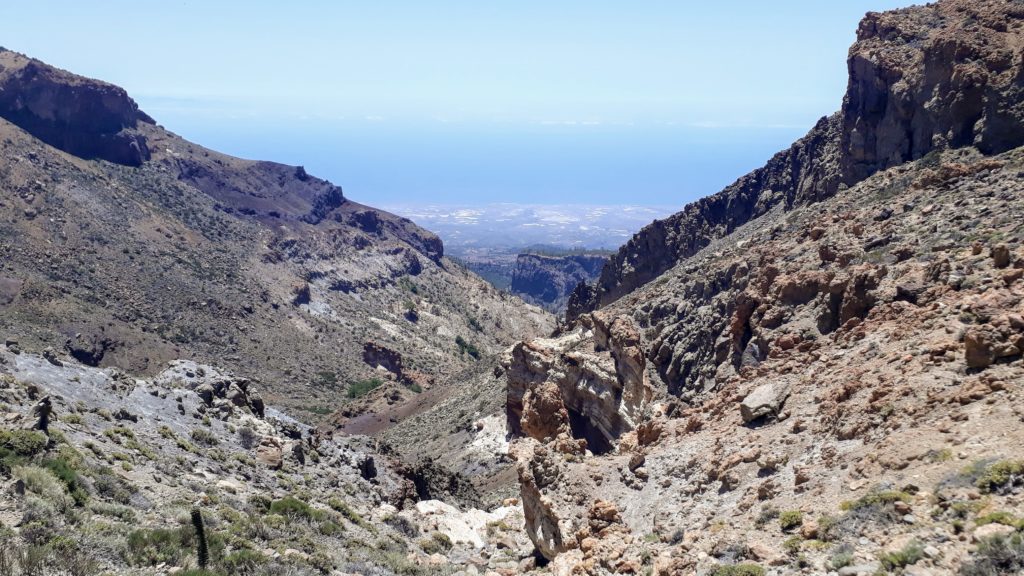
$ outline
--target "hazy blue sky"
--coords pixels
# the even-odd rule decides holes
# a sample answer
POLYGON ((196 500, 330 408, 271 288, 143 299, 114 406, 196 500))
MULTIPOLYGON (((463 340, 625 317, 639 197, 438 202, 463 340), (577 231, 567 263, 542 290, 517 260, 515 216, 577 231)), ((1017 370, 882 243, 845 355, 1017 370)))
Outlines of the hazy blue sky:
POLYGON ((500 201, 677 204, 717 191, 807 131, 818 118, 839 108, 846 81, 845 55, 864 12, 909 5, 908 0, 796 0, 787 2, 579 1, 523 0, 503 2, 477 0, 282 2, 117 1, 97 2, 35 0, 7 4, 0 25, 0 44, 58 66, 122 85, 158 122, 198 143, 236 155, 296 163, 343 186, 349 196, 367 203, 500 201))

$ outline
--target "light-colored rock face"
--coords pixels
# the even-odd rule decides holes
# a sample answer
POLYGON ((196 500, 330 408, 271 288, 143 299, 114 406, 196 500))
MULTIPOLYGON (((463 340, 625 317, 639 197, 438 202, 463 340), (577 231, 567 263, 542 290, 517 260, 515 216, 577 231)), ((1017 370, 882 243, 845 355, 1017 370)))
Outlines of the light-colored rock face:
POLYGON ((425 530, 444 534, 454 543, 465 543, 478 550, 484 547, 488 539, 488 528, 498 524, 515 527, 522 523, 519 506, 501 507, 489 512, 476 509, 464 511, 439 500, 418 501, 414 508, 403 512, 402 515, 413 520, 425 530))
POLYGON ((504 363, 509 384, 507 405, 510 429, 541 441, 559 437, 586 441, 583 445, 593 453, 614 450, 618 437, 636 426, 653 395, 647 379, 645 358, 642 352, 639 330, 628 316, 609 319, 602 314, 587 318, 575 332, 555 339, 538 339, 516 345, 504 363))

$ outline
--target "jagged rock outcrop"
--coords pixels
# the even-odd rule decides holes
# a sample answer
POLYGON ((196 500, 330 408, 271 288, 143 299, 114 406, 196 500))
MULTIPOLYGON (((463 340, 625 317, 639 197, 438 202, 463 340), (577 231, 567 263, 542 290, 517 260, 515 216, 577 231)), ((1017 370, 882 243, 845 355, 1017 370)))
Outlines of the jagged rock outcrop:
POLYGON ((640 334, 632 320, 627 317, 610 318, 599 313, 587 318, 588 327, 555 339, 538 339, 516 345, 503 363, 508 378, 507 411, 510 430, 543 441, 557 440, 560 450, 572 452, 587 449, 595 453, 612 452, 619 437, 636 426, 653 395, 646 374, 646 360, 642 352, 640 334), (589 335, 594 340, 581 346, 589 335))
POLYGON ((1017 46, 1022 35, 1022 10, 1015 2, 950 0, 924 6, 866 16, 848 58, 849 82, 841 111, 818 122, 808 135, 755 171, 719 193, 688 205, 682 212, 644 228, 612 257, 594 288, 578 287, 569 319, 606 305, 649 281, 718 238, 777 206, 787 210, 831 196, 841 187, 852 185, 881 170, 923 157, 934 150, 972 146, 986 154, 999 153, 1024 144, 1024 61, 1017 46))
POLYGON ((926 7, 868 14, 857 29, 857 41, 849 53, 850 82, 843 106, 842 149, 844 153, 844 177, 847 183, 857 182, 879 170, 921 158, 932 150, 973 146, 985 154, 997 154, 1024 144, 1024 102, 1021 98, 1024 65, 1018 45, 1024 11, 1017 2, 960 0, 939 2, 926 7))
POLYGON ((167 387, 181 387, 194 391, 203 403, 198 408, 201 413, 210 412, 225 420, 238 410, 261 418, 265 417, 265 402, 248 379, 227 373, 210 366, 201 365, 191 361, 177 360, 171 362, 168 367, 154 378, 154 382, 167 387))
POLYGON ((402 379, 404 375, 403 370, 402 357, 400 353, 375 342, 366 342, 363 347, 363 361, 369 366, 373 368, 380 368, 392 374, 396 379, 402 379))
POLYGON ((552 312, 560 312, 565 309, 570 295, 576 286, 582 282, 592 282, 598 278, 606 260, 605 256, 598 254, 571 254, 556 256, 527 253, 518 255, 513 270, 510 291, 528 302, 539 305, 552 312))
POLYGON ((120 164, 138 166, 151 157, 146 138, 137 128, 140 122, 152 124, 153 120, 143 112, 122 88, 95 80, 85 79, 26 58, 9 51, 0 49, 0 117, 12 122, 46 143, 77 156, 88 159, 98 158, 120 164))

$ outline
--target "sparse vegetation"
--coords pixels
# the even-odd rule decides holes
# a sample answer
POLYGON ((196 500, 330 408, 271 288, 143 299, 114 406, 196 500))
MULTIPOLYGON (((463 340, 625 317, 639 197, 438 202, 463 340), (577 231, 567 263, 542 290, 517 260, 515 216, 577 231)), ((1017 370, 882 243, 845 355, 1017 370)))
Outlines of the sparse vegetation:
POLYGON ((1002 460, 994 463, 986 467, 974 484, 984 493, 991 493, 1000 492, 1006 488, 1018 486, 1024 484, 1024 460, 1002 460))
POLYGON ((456 345, 458 346, 460 355, 467 354, 475 360, 479 360, 481 355, 478 348, 464 339, 460 336, 456 336, 456 345))
POLYGON ((219 444, 219 439, 214 434, 207 430, 202 428, 195 428, 191 430, 190 435, 193 441, 194 441, 198 444, 208 447, 212 447, 219 444))
POLYGON ((873 491, 854 501, 846 501, 841 503, 841 509, 845 511, 854 511, 889 505, 897 501, 910 502, 911 498, 910 494, 901 491, 885 490, 873 491))
POLYGON ((421 540, 419 544, 421 548, 426 554, 444 553, 448 551, 452 548, 453 544, 447 535, 439 532, 433 532, 429 538, 421 540))
POLYGON ((347 393, 348 398, 353 399, 361 398, 383 385, 383 381, 378 378, 372 378, 368 379, 360 380, 350 384, 347 393))
POLYGON ((779 516, 779 520, 780 528, 784 531, 790 531, 801 526, 803 522, 803 515, 801 511, 796 510, 782 512, 779 516))
POLYGON ((270 514, 276 514, 294 519, 313 520, 319 520, 323 519, 323 512, 315 509, 305 502, 292 496, 286 496, 285 498, 273 501, 270 505, 269 510, 270 514))
POLYGON ((998 536, 981 541, 971 559, 963 564, 960 570, 961 576, 999 576, 1013 574, 1019 574, 1024 572, 1024 537, 1020 532, 1007 536, 998 536))
POLYGON ((710 573, 710 576, 764 576, 766 570, 759 565, 750 563, 743 563, 741 564, 723 565, 715 567, 710 573))
POLYGON ((0 430, 0 458, 6 455, 25 456, 32 456, 40 453, 46 448, 48 441, 47 436, 41 432, 30 430, 0 430))
POLYGON ((901 549, 896 551, 880 554, 879 560, 884 568, 888 570, 893 570, 914 564, 924 557, 924 553, 922 545, 918 542, 911 542, 901 549))

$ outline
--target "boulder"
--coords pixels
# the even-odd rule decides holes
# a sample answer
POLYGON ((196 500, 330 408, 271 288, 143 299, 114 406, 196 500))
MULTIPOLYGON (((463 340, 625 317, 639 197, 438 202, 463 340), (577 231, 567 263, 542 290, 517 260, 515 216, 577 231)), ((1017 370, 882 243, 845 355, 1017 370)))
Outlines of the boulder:
POLYGON ((256 450, 256 459, 272 470, 277 470, 282 468, 283 464, 283 452, 281 444, 274 439, 269 437, 263 437, 256 450))
POLYGON ((1004 244, 999 244, 991 247, 990 254, 993 264, 996 268, 1005 268, 1010 265, 1011 255, 1009 248, 1004 244))
POLYGON ((789 387, 783 383, 775 382, 759 386, 744 398, 740 405, 741 415, 744 423, 749 423, 763 417, 776 418, 789 394, 789 387))

